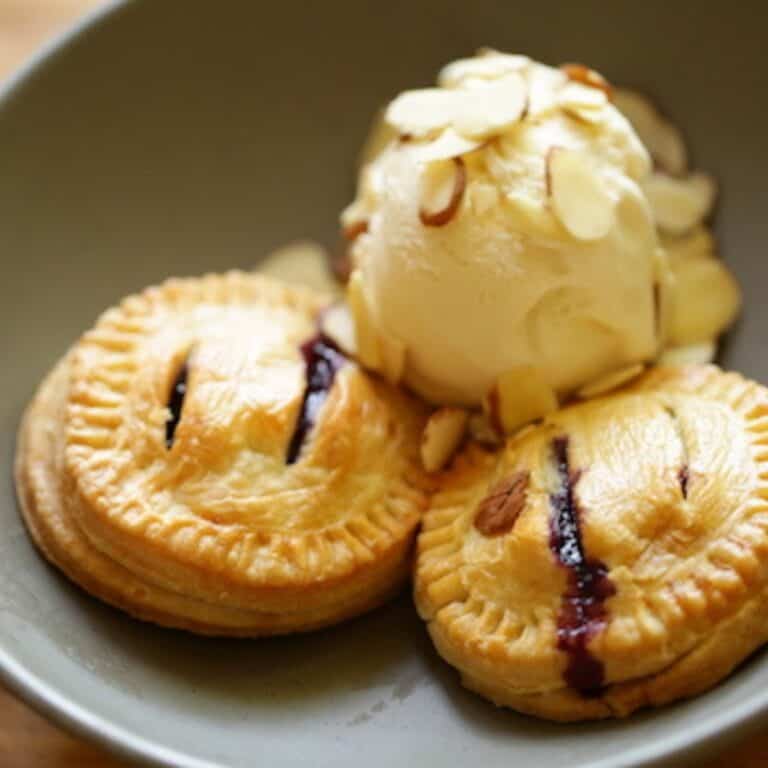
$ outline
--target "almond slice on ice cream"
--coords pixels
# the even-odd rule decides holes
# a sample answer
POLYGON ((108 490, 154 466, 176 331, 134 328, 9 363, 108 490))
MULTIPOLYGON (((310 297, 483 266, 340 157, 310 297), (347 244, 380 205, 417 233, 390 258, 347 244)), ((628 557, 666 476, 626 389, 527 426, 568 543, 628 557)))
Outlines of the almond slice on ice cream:
POLYGON ((451 124, 461 105, 461 96, 460 92, 435 88, 404 91, 390 103, 385 112, 385 120, 402 134, 406 134, 416 137, 422 137, 434 134, 451 124))
POLYGON ((641 185, 653 211, 658 226, 663 232, 674 235, 684 235, 703 222, 710 214, 714 204, 717 188, 712 177, 704 173, 695 173, 687 177, 680 179, 661 173, 652 173, 641 185))
POLYGON ((459 446, 466 432, 468 420, 468 413, 464 409, 453 407, 445 407, 437 410, 431 415, 424 430, 420 449, 423 466, 429 472, 437 471, 443 468, 450 460, 459 446))
POLYGON ((461 91, 461 105, 452 121, 453 128, 461 135, 475 139, 484 139, 500 133, 519 121, 525 114, 528 102, 528 88, 525 79, 518 73, 511 73, 500 79, 491 81, 488 84, 461 91))
POLYGON ((450 160, 437 161, 426 166, 422 174, 421 187, 421 205, 419 211, 419 217, 423 225, 429 227, 440 227, 446 225, 456 216, 463 197, 466 186, 466 167, 461 157, 450 160))
POLYGON ((528 57, 520 55, 503 54, 492 50, 487 50, 474 57, 457 60, 446 65, 439 73, 438 81, 441 86, 447 88, 457 88, 468 81, 477 80, 490 80, 502 77, 512 72, 516 72, 525 68, 531 62, 528 57))
POLYGON ((438 138, 427 144, 421 145, 416 149, 418 159, 422 162, 429 162, 452 159, 464 155, 477 149, 483 143, 479 140, 469 139, 457 133, 452 128, 447 128, 438 138))
POLYGON ((554 213, 569 232, 577 239, 587 241, 597 240, 607 235, 613 226, 615 203, 603 180, 584 155, 576 151, 555 146, 548 152, 546 166, 546 182, 554 213))
POLYGON ((487 412, 492 423, 497 430, 509 435, 526 424, 556 410, 558 406, 557 396, 538 370, 532 366, 519 366, 501 375, 483 402, 483 408, 487 412))
POLYGON ((573 63, 562 64, 560 68, 570 81, 584 85, 603 92, 606 97, 612 98, 612 86, 605 77, 598 72, 582 64, 573 63))
POLYGON ((650 100, 639 93, 623 88, 614 90, 613 103, 631 124, 655 161, 658 168, 672 175, 681 175, 686 173, 688 165, 687 150, 680 130, 660 113, 650 100))

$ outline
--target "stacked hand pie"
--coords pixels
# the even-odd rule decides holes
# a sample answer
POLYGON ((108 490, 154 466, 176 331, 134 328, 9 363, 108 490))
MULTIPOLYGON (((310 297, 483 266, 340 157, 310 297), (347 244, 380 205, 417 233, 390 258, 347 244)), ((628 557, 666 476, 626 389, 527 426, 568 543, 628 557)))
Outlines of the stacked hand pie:
POLYGON ((203 633, 261 635, 312 629, 359 614, 391 596, 407 580, 413 539, 426 503, 417 451, 425 409, 410 397, 367 375, 316 329, 317 318, 329 298, 253 275, 233 274, 175 281, 133 297, 106 313, 46 379, 23 420, 18 448, 17 477, 23 512, 33 537, 47 557, 91 593, 142 618, 203 633))

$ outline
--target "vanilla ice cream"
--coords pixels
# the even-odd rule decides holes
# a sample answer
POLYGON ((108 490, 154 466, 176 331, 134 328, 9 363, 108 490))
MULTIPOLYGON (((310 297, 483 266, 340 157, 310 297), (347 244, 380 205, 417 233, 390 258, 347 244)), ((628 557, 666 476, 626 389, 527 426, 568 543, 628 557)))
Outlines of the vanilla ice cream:
POLYGON ((474 406, 501 398, 501 425, 510 429, 555 408, 561 399, 606 376, 615 378, 657 358, 664 346, 674 293, 674 276, 658 236, 655 216, 641 185, 651 174, 651 157, 626 118, 610 102, 610 87, 599 74, 575 64, 554 70, 523 57, 487 52, 444 68, 439 87, 403 93, 390 104, 360 179, 357 200, 342 213, 343 227, 352 240, 353 272, 348 291, 357 331, 358 353, 363 363, 406 385, 435 403, 474 406))

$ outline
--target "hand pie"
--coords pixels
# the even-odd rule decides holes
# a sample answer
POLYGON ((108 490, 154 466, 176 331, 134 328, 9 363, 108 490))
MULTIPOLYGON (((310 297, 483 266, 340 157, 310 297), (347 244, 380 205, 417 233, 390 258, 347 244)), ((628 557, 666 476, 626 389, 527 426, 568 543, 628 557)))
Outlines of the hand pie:
POLYGON ((408 578, 412 542, 426 502, 419 467, 418 442, 426 419, 422 405, 366 374, 315 329, 328 298, 253 275, 234 273, 191 280, 174 280, 127 300, 101 317, 43 384, 23 421, 17 455, 17 480, 23 513, 36 542, 48 558, 89 592, 139 617, 167 625, 210 634, 259 635, 309 630, 354 616, 388 599, 408 578))
POLYGON ((501 705, 546 718, 565 721, 626 715, 639 708, 691 696, 714 685, 768 638, 768 391, 734 374, 705 366, 654 370, 623 391, 561 410, 509 440, 495 455, 471 445, 448 473, 425 518, 418 546, 415 592, 417 606, 442 657, 460 670, 465 685, 501 705))

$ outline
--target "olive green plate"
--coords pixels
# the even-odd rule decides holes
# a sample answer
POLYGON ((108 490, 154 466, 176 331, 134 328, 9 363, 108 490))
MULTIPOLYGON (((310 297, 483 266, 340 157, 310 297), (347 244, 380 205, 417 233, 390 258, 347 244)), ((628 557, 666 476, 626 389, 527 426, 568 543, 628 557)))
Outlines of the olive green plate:
POLYGON ((551 725, 501 711, 461 689, 456 675, 436 657, 407 596, 368 617, 313 636, 267 641, 210 641, 137 623, 85 596, 50 569, 32 550, 17 514, 10 469, 18 418, 40 377, 99 311, 123 295, 168 275, 252 265, 269 249, 298 237, 334 242, 337 212, 351 194, 355 154, 374 108, 402 87, 429 83, 440 63, 484 45, 524 51, 547 61, 586 60, 616 80, 649 88, 688 129, 696 155, 725 185, 718 231, 746 292, 747 314, 728 345, 727 364, 768 381, 766 198, 768 122, 765 43, 766 4, 685 3, 657 2, 628 3, 489 0, 367 3, 360 0, 254 2, 250 0, 135 0, 98 14, 51 49, 5 90, 0 101, 0 465, 0 673, 18 693, 54 719, 126 755, 165 765, 390 767, 395 766, 617 766, 670 764, 714 750, 768 709, 768 657, 758 655, 716 690, 691 702, 617 722, 572 726, 551 725))

